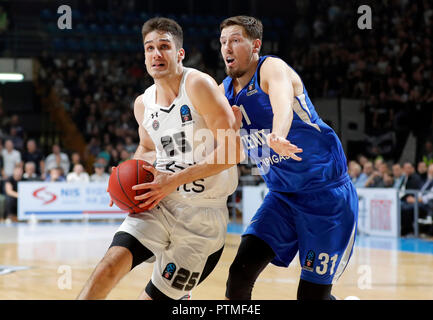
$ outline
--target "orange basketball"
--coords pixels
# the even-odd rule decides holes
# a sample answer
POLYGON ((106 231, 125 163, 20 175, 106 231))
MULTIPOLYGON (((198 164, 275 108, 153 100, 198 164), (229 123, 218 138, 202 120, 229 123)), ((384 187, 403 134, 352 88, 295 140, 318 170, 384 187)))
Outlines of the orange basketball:
POLYGON ((143 164, 150 164, 145 161, 133 159, 122 162, 118 167, 114 167, 110 176, 108 184, 108 191, 114 204, 122 210, 132 213, 139 213, 147 210, 147 208, 140 208, 138 205, 143 201, 135 200, 134 197, 140 195, 148 191, 146 190, 132 190, 132 186, 139 184, 153 181, 154 178, 152 173, 142 168, 143 164))

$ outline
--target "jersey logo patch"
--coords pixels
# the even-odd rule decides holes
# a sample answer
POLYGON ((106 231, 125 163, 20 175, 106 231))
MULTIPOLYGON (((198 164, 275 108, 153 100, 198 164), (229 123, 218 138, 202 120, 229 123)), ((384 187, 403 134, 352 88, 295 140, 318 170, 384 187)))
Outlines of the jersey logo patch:
POLYGON ((158 120, 154 120, 152 124, 152 126, 155 131, 158 130, 160 125, 158 120))
POLYGON ((187 105, 183 105, 180 109, 181 118, 182 122, 183 123, 187 122, 192 121, 192 117, 190 109, 187 105))
POLYGON ((309 271, 313 271, 313 267, 315 258, 315 253, 313 252, 315 251, 309 250, 307 254, 303 268, 305 270, 309 271))
POLYGON ((176 270, 176 265, 173 263, 169 263, 165 268, 162 275, 165 279, 170 280, 171 280, 176 270))
POLYGON ((256 93, 257 91, 257 89, 255 89, 255 78, 253 78, 248 86, 246 95, 249 96, 256 93))

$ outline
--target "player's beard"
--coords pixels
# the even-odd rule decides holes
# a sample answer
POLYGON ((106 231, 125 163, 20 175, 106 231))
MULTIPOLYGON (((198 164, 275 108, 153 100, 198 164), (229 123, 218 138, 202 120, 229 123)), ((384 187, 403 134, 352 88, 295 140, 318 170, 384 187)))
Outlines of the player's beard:
MULTIPOLYGON (((227 75, 233 79, 242 77, 248 70, 248 68, 243 69, 239 69, 239 68, 236 70, 231 69, 226 66, 225 69, 227 75)), ((247 60, 246 65, 249 65, 253 57, 253 56, 252 52, 247 60)))
POLYGON ((232 70, 227 67, 225 68, 226 73, 229 77, 233 78, 233 79, 242 77, 246 72, 246 70, 232 70))

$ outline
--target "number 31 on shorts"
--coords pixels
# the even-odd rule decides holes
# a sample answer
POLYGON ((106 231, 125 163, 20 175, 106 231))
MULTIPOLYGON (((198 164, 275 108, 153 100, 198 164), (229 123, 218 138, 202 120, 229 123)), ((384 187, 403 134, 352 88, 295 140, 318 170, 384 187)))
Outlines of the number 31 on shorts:
POLYGON ((328 254, 326 253, 321 253, 318 255, 318 259, 320 263, 320 265, 316 266, 315 271, 316 273, 320 275, 324 275, 328 271, 328 267, 329 263, 331 264, 329 273, 331 276, 334 272, 335 266, 338 258, 338 254, 336 254, 330 258, 328 254))

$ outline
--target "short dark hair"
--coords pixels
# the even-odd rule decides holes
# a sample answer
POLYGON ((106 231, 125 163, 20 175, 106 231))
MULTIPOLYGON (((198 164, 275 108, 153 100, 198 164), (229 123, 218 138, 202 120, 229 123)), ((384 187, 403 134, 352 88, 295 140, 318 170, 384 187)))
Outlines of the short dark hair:
POLYGON ((180 25, 175 21, 171 19, 162 17, 156 17, 148 20, 143 24, 142 29, 142 36, 144 41, 147 34, 155 30, 160 31, 168 32, 173 36, 177 50, 178 49, 182 48, 183 44, 183 31, 180 25))
POLYGON ((253 17, 247 16, 242 16, 238 16, 230 17, 224 20, 220 25, 220 31, 227 27, 234 25, 238 25, 244 28, 247 36, 250 40, 258 39, 262 40, 263 32, 263 27, 262 22, 258 19, 253 17))

